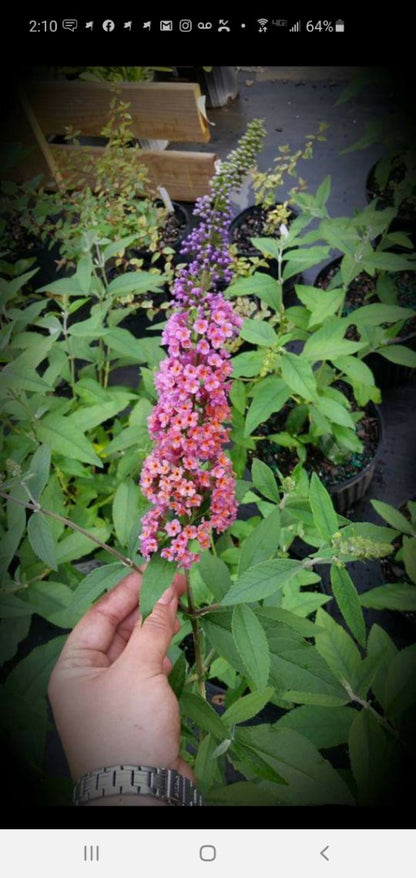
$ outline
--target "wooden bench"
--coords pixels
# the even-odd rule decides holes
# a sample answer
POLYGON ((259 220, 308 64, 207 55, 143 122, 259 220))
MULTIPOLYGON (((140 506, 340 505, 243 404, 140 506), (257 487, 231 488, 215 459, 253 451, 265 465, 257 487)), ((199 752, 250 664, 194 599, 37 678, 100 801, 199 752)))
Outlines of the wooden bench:
MULTIPOLYGON (((110 104, 114 94, 115 84, 107 82, 57 81, 30 81, 23 86, 8 118, 6 139, 32 147, 31 151, 6 175, 20 183, 42 173, 48 188, 56 187, 56 177, 65 166, 65 156, 75 150, 98 156, 105 146, 76 146, 63 143, 53 143, 53 139, 65 134, 68 127, 87 137, 99 137, 108 119, 110 104)), ((210 130, 199 104, 201 94, 199 85, 192 83, 146 83, 125 82, 116 84, 117 93, 122 101, 129 104, 132 135, 138 139, 161 139, 166 141, 194 144, 210 142, 210 130)), ((208 152, 168 149, 145 149, 133 152, 134 160, 146 165, 153 186, 164 186, 173 200, 192 202, 201 195, 208 194, 210 180, 215 170, 216 155, 208 152)))

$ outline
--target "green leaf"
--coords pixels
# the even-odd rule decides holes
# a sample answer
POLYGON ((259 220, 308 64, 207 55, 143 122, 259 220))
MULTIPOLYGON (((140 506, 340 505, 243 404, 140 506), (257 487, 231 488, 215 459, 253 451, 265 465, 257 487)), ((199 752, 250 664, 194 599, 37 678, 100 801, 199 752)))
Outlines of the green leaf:
POLYGON ((342 356, 331 359, 335 368, 349 377, 354 382, 361 383, 365 385, 374 385, 374 377, 371 370, 364 361, 352 356, 342 356))
POLYGON ((355 426, 354 422, 351 416, 345 406, 334 400, 320 394, 316 401, 316 406, 323 416, 335 424, 354 430, 355 426))
POLYGON ((397 344, 391 344, 378 349, 377 352, 379 354, 389 361, 409 368, 416 368, 416 352, 403 345, 397 344))
POLYGON ((334 675, 343 685, 353 691, 360 671, 361 657, 357 647, 352 639, 342 626, 338 625, 324 610, 319 609, 316 616, 316 623, 323 628, 324 632, 317 635, 315 640, 316 648, 331 669, 334 675))
POLYGON ((300 355, 287 353, 282 359, 281 371, 283 380, 294 394, 301 396, 302 400, 310 401, 315 400, 317 395, 316 378, 309 363, 300 355))
POLYGON ((102 462, 95 452, 91 443, 82 435, 73 434, 69 427, 68 421, 64 416, 52 415, 44 419, 36 428, 37 435, 39 439, 49 445, 57 453, 66 457, 102 467, 102 462))
POLYGON ((111 296, 115 295, 120 296, 133 292, 137 293, 158 292, 164 281, 160 276, 153 275, 148 272, 135 271, 133 272, 127 272, 118 276, 110 282, 107 288, 107 294, 111 296))
POLYGON ((4 685, 5 693, 23 697, 26 701, 27 705, 36 703, 38 699, 46 696, 48 683, 54 666, 61 652, 66 640, 66 634, 51 639, 45 644, 34 648, 9 674, 4 685))
POLYGON ((126 248, 127 248, 137 239, 137 235, 133 234, 122 238, 117 241, 113 242, 105 247, 102 252, 103 258, 105 263, 110 260, 114 256, 124 252, 126 248))
POLYGON ((260 522, 243 542, 239 562, 239 576, 251 566, 265 560, 270 559, 279 545, 280 531, 280 509, 276 507, 267 518, 260 522))
POLYGON ((95 539, 105 542, 111 532, 111 526, 104 523, 100 518, 95 519, 96 525, 88 527, 88 535, 74 530, 59 540, 56 546, 56 556, 58 565, 79 559, 91 553, 97 546, 95 539))
POLYGON ((115 562, 95 569, 84 578, 77 587, 73 595, 72 601, 65 609, 58 611, 54 614, 54 624, 64 627, 73 627, 82 617, 98 597, 108 590, 112 588, 128 574, 128 571, 124 565, 119 562, 115 562))
MULTIPOLYGON (((227 805, 232 806, 272 806, 276 804, 276 796, 273 790, 266 790, 260 785, 250 782, 239 781, 225 786, 213 786, 206 798, 206 804, 216 806, 223 806, 227 805)), ((256 752, 252 751, 254 756, 256 752)))
POLYGON ((334 533, 338 531, 338 524, 337 515, 334 509, 332 501, 328 491, 322 483, 316 473, 313 473, 310 481, 309 500, 312 510, 314 523, 317 529, 325 541, 330 541, 334 533))
POLYGON ((122 357, 140 363, 146 362, 147 358, 144 352, 142 341, 134 337, 128 330, 116 327, 106 334, 105 341, 110 350, 114 351, 122 357))
POLYGON ((398 654, 398 650, 394 643, 385 630, 378 625, 373 624, 368 637, 367 651, 368 657, 372 659, 379 666, 371 685, 372 691, 377 700, 384 710, 385 708, 386 681, 388 668, 394 657, 398 654))
POLYGON ((247 605, 239 605, 234 608, 232 619, 232 632, 237 649, 248 673, 258 690, 263 690, 267 685, 270 669, 270 652, 264 628, 254 612, 247 605))
POLYGON ((345 295, 344 290, 340 289, 326 292, 315 287, 300 285, 295 285, 295 290, 298 297, 301 301, 311 313, 308 323, 308 328, 311 328, 324 322, 326 318, 336 314, 342 305, 345 295))
POLYGON ((279 655, 272 652, 270 683, 275 685, 278 695, 288 701, 307 704, 320 705, 325 707, 340 706, 348 702, 349 698, 343 686, 339 684, 334 674, 327 663, 314 646, 306 643, 282 649, 279 655))
POLYGON ((178 700, 181 696, 185 685, 186 677, 186 660, 183 652, 181 652, 173 665, 172 669, 169 674, 169 683, 178 700))
POLYGON ((194 767, 194 772, 198 787, 202 795, 205 802, 209 796, 209 791, 218 789, 223 782, 222 774, 218 763, 214 754, 219 749, 216 745, 216 739, 207 734, 200 741, 194 767))
POLYGON ((397 610, 403 612, 416 612, 416 586, 406 583, 398 582, 396 583, 387 583, 377 587, 373 588, 359 596, 360 604, 367 608, 397 610))
POLYGON ((220 601, 231 587, 232 583, 229 571, 227 565, 218 557, 213 555, 209 550, 201 554, 198 569, 202 578, 212 593, 216 601, 220 601))
POLYGON ((176 574, 177 570, 176 566, 162 557, 158 554, 153 554, 144 571, 140 593, 140 610, 143 622, 151 612, 155 604, 161 596, 170 586, 176 574))
POLYGON ((378 326, 384 324, 393 323, 414 317, 415 313, 413 310, 397 306, 378 303, 373 303, 353 310, 349 315, 349 319, 352 324, 362 328, 363 325, 374 326, 378 326))
POLYGON ((208 732, 217 740, 221 741, 227 738, 229 734, 228 729, 216 712, 201 696, 184 691, 180 702, 181 712, 200 728, 208 732))
POLYGON ((273 687, 269 687, 261 691, 256 691, 240 698, 229 707, 222 716, 222 721, 230 727, 237 724, 245 722, 258 714, 270 700, 274 691, 273 687))
POLYGON ((288 279, 299 273, 317 265, 328 257, 329 249, 326 245, 304 248, 296 248, 285 253, 286 263, 283 272, 283 281, 288 279))
MULTIPOLYGON (((353 799, 347 785, 335 769, 304 736, 292 729, 281 728, 277 725, 261 725, 236 729, 236 744, 250 746, 256 753, 279 773, 286 783, 275 787, 277 800, 275 804, 298 805, 353 804, 353 799)), ((270 789, 272 785, 266 784, 266 789, 270 789)))
POLYGON ((246 405, 246 390, 243 381, 233 380, 229 395, 231 401, 233 405, 241 414, 245 415, 246 405))
POLYGON ((366 640, 366 634, 365 623, 361 608, 362 603, 350 575, 346 569, 331 565, 330 574, 333 593, 340 611, 345 621, 353 635, 362 646, 365 646, 366 640))
POLYGON ((403 537, 403 559, 406 572, 412 582, 416 583, 416 537, 411 538, 403 537))
POLYGON ((237 355, 232 358, 231 362, 233 369, 233 378, 237 378, 242 376, 247 377, 254 377, 258 376, 263 365, 265 355, 265 351, 249 351, 237 355))
POLYGON ((118 486, 114 496, 112 507, 113 522, 117 538, 121 546, 127 546, 132 525, 135 520, 139 518, 139 507, 140 491, 137 485, 131 478, 128 478, 118 486))
POLYGON ((416 699, 416 677, 415 673, 416 661, 416 643, 401 650, 393 659, 390 663, 387 672, 385 687, 385 709, 387 716, 396 722, 401 718, 404 712, 415 705, 416 699))
POLYGON ((28 487, 33 498, 37 502, 39 502, 40 496, 48 481, 49 475, 51 456, 51 449, 47 446, 42 444, 36 451, 31 460, 28 472, 30 475, 30 479, 28 483, 28 487))
POLYGON ((280 501, 280 497, 278 488, 275 477, 272 470, 262 461, 256 458, 254 458, 251 471, 251 475, 253 483, 257 490, 264 496, 273 501, 278 502, 280 501))
POLYGON ((56 571, 58 567, 56 555, 56 544, 48 522, 41 512, 34 512, 29 519, 27 531, 30 544, 35 554, 51 568, 56 571))
POLYGON ((363 806, 388 804, 389 795, 392 779, 389 768, 391 753, 391 743, 375 717, 366 710, 360 710, 351 726, 349 737, 349 751, 352 771, 357 788, 357 804, 363 806))
POLYGON ((246 318, 240 331, 240 337, 253 344, 262 346, 263 347, 272 347, 276 344, 277 340, 276 332, 270 324, 260 320, 246 318))
POLYGON ((245 278, 243 277, 237 278, 227 289, 227 297, 245 296, 258 297, 274 310, 281 311, 281 291, 280 286, 276 280, 265 273, 256 272, 250 277, 245 278))
POLYGON ((9 620, 10 619, 27 616, 31 616, 33 611, 21 598, 14 594, 0 591, 0 618, 9 620))
POLYGON ((35 612, 55 625, 56 614, 65 610, 72 602, 74 595, 73 589, 61 582, 49 581, 40 581, 31 583, 24 594, 25 602, 30 610, 30 612, 35 612))
POLYGON ((321 328, 316 331, 307 339, 302 352, 302 357, 313 362, 326 360, 339 359, 340 356, 353 354, 359 350, 364 346, 364 342, 352 342, 347 340, 343 337, 347 327, 344 321, 338 318, 334 318, 326 322, 321 328))
POLYGON ((86 295, 88 295, 90 290, 91 278, 93 270, 93 262, 91 257, 89 254, 81 257, 78 263, 76 273, 76 278, 79 284, 81 291, 86 295))
POLYGON ((133 395, 126 393, 114 393, 114 399, 94 405, 84 406, 73 412, 67 418, 68 424, 68 428, 72 431, 83 433, 88 430, 92 429, 106 421, 111 419, 122 410, 127 408, 133 395))
POLYGON ((30 629, 32 610, 29 614, 17 616, 13 618, 8 618, 0 622, 0 667, 14 657, 18 649, 19 643, 24 640, 30 629))
POLYGON ((37 289, 36 292, 51 292, 56 295, 61 296, 82 296, 82 291, 80 287, 79 278, 75 272, 71 277, 57 280, 47 284, 42 287, 37 289))
POLYGON ((380 516, 385 521, 392 527, 400 532, 413 536, 413 530, 410 522, 401 512, 391 505, 379 500, 370 500, 371 504, 375 510, 380 516))
POLYGON ((222 600, 222 605, 231 605, 239 603, 254 602, 269 596, 283 587, 298 571, 301 562, 290 559, 279 559, 266 561, 253 565, 240 576, 222 600))
POLYGON ((313 705, 302 705, 289 711, 278 720, 275 727, 280 728, 292 729, 300 733, 312 743, 319 750, 338 746, 347 743, 350 727, 357 713, 352 707, 324 707, 313 705))
POLYGON ((253 392, 253 400, 247 414, 244 432, 244 436, 249 436, 258 425, 267 421, 271 414, 277 412, 283 407, 290 396, 290 391, 286 383, 275 375, 271 375, 258 382, 253 392))

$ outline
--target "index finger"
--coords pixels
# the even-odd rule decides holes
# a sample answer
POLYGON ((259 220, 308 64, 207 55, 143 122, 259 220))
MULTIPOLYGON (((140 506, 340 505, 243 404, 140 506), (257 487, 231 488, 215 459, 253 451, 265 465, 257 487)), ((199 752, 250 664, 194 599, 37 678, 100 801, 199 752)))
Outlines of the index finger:
MULTIPOLYGON (((77 650, 91 650, 100 652, 106 655, 115 637, 118 630, 134 612, 138 606, 142 574, 135 571, 127 576, 92 606, 78 623, 67 639, 63 652, 68 656, 68 651, 77 650)), ((173 581, 178 595, 183 593, 186 588, 186 581, 184 575, 178 574, 173 581)))

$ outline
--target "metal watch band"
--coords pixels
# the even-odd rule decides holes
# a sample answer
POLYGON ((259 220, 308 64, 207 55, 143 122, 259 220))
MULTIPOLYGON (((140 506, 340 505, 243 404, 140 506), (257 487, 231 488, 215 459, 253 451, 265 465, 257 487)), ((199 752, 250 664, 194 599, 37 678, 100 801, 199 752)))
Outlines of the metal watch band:
POLYGON ((121 765, 108 767, 93 771, 81 777, 74 788, 73 799, 74 805, 82 805, 93 800, 107 796, 128 795, 150 795, 156 798, 165 800, 174 805, 185 806, 199 806, 203 804, 201 796, 193 783, 186 777, 180 774, 176 770, 146 766, 121 765))

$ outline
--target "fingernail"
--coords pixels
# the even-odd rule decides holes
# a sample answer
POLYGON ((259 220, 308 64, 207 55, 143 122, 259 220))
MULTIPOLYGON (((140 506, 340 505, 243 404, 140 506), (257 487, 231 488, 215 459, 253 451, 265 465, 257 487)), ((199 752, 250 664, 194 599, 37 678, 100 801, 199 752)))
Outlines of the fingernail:
POLYGON ((162 594, 157 603, 159 603, 163 605, 166 605, 170 603, 175 596, 175 590, 173 586, 172 585, 162 594))

